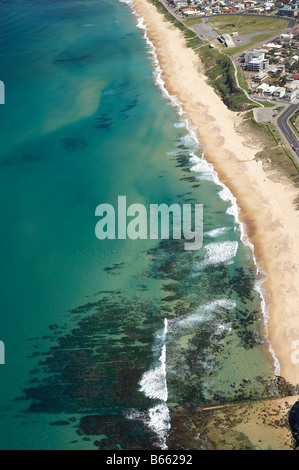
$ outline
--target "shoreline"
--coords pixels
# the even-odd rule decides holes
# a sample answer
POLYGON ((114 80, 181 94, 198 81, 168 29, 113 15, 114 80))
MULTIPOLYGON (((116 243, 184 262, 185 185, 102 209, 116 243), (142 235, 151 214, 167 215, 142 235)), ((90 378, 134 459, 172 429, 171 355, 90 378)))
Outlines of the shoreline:
MULTIPOLYGON (((285 177, 283 183, 273 182, 262 168, 262 162, 255 161, 255 154, 262 150, 259 145, 250 146, 245 144, 245 137, 236 131, 236 126, 241 123, 241 118, 227 108, 211 86, 207 84, 207 80, 201 69, 200 59, 192 49, 186 47, 183 35, 177 28, 167 21, 154 5, 145 0, 133 0, 134 7, 139 16, 144 19, 148 39, 154 44, 161 71, 161 75, 168 93, 177 96, 192 125, 196 127, 199 141, 205 148, 205 159, 212 164, 222 184, 228 188, 236 199, 240 210, 238 216, 240 224, 244 225, 249 244, 253 246, 253 257, 259 273, 261 267, 267 274, 267 279, 262 282, 261 290, 266 292, 269 299, 269 311, 264 311, 264 320, 270 342, 268 354, 274 349, 273 359, 277 358, 280 364, 282 376, 293 385, 299 384, 299 372, 295 353, 299 348, 299 328, 296 324, 296 312, 299 295, 299 249, 296 245, 296 235, 299 231, 299 215, 293 201, 299 194, 285 177)), ((265 296, 261 295, 261 305, 265 307, 265 296)), ((276 373, 279 366, 276 360, 276 373)), ((299 365, 299 352, 297 356, 299 365)))

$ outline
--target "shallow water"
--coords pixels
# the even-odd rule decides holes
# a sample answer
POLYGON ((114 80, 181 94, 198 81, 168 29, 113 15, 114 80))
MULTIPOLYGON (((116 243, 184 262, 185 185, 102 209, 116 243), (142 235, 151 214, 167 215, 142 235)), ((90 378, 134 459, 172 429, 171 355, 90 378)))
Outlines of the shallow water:
POLYGON ((0 366, 0 448, 5 449, 95 449, 166 448, 175 423, 171 417, 172 408, 263 397, 276 392, 272 382, 273 362, 263 354, 264 340, 260 333, 263 317, 260 294, 257 288, 257 269, 250 249, 241 242, 245 240, 242 227, 237 222, 237 208, 229 192, 219 181, 212 168, 202 157, 202 150, 177 100, 167 95, 151 45, 144 36, 144 25, 127 5, 106 0, 26 2, 22 0, 1 1, 1 78, 6 84, 6 105, 0 107, 1 143, 0 172, 2 230, 1 235, 1 301, 0 338, 6 345, 6 366, 0 366), (175 203, 204 204, 204 246, 200 251, 186 252, 181 241, 129 240, 98 240, 95 236, 95 208, 104 201, 116 206, 118 195, 127 195, 128 204, 175 203))

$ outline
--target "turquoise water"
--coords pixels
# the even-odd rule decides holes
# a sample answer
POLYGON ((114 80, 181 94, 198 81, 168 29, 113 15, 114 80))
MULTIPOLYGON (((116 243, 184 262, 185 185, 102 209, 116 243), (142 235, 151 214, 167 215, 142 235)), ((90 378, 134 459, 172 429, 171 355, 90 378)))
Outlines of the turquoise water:
POLYGON ((250 251, 240 240, 241 233, 224 188, 218 184, 211 169, 201 158, 201 151, 192 138, 183 119, 156 83, 154 58, 129 5, 110 0, 28 2, 21 0, 0 1, 1 77, 6 86, 6 105, 0 107, 1 144, 0 171, 0 206, 2 222, 0 251, 1 269, 0 287, 1 301, 0 338, 6 346, 6 366, 0 366, 0 449, 94 449, 171 448, 172 410, 177 406, 190 406, 263 397, 273 392, 271 358, 264 354, 265 342, 260 333, 262 318, 255 266, 250 251), (117 204, 118 195, 127 195, 128 204, 175 203, 204 204, 204 247, 199 251, 185 252, 182 242, 146 240, 98 240, 95 236, 95 208, 102 203, 117 204))

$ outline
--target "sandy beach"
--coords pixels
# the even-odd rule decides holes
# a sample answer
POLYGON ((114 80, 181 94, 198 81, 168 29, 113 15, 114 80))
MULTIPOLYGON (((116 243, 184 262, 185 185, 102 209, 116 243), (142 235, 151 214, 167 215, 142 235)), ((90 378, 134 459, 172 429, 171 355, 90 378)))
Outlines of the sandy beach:
POLYGON ((238 132, 237 128, 242 118, 226 108, 224 104, 211 86, 207 84, 198 56, 190 49, 186 47, 182 33, 165 19, 163 15, 151 4, 146 0, 134 0, 136 11, 144 18, 148 36, 157 49, 156 53, 163 71, 163 79, 169 92, 178 96, 192 123, 198 127, 198 137, 201 144, 205 146, 205 158, 213 164, 221 180, 231 191, 236 198, 240 209, 240 220, 245 224, 247 233, 255 248, 255 253, 259 263, 267 273, 268 278, 263 287, 267 290, 269 299, 269 319, 268 328, 270 341, 281 366, 280 374, 293 385, 299 384, 299 314, 298 310, 299 292, 299 214, 293 202, 299 194, 291 182, 281 175, 273 174, 263 168, 263 163, 254 158, 261 149, 261 145, 252 142, 251 137, 247 138, 238 132))

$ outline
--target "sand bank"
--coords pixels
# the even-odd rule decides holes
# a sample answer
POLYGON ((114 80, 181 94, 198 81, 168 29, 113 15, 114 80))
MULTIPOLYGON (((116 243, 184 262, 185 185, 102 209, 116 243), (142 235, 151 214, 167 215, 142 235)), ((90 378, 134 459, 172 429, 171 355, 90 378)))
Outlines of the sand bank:
POLYGON ((241 118, 226 108, 220 98, 206 81, 197 54, 186 46, 182 33, 165 19, 163 15, 147 0, 134 0, 136 10, 144 19, 148 29, 147 34, 157 49, 156 53, 163 71, 163 78, 170 93, 178 96, 192 123, 198 127, 198 136, 200 141, 206 148, 205 156, 214 166, 221 180, 232 192, 237 199, 240 210, 240 220, 245 223, 250 241, 254 244, 256 256, 269 277, 264 285, 268 292, 270 305, 269 335, 273 348, 281 366, 281 374, 293 385, 299 384, 299 312, 298 308, 299 292, 299 214, 295 207, 294 200, 298 194, 293 185, 284 178, 278 183, 276 174, 275 182, 264 169, 261 161, 256 161, 255 156, 261 149, 260 145, 253 146, 250 137, 247 139, 236 131, 241 118))

